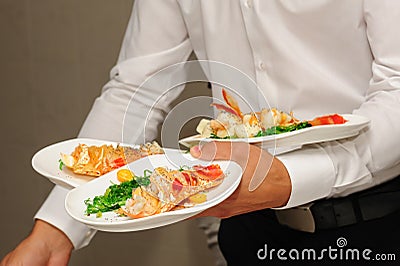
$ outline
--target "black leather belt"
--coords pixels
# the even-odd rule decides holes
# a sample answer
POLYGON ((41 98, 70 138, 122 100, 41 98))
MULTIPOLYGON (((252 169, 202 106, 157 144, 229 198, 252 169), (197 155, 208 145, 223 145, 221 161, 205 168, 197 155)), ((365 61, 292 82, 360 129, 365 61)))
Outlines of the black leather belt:
POLYGON ((292 228, 300 231, 313 232, 320 230, 330 229, 350 225, 383 217, 398 211, 400 211, 400 175, 399 177, 380 185, 361 192, 356 193, 342 198, 336 198, 319 200, 312 203, 290 209, 278 210, 275 212, 279 222, 292 228))

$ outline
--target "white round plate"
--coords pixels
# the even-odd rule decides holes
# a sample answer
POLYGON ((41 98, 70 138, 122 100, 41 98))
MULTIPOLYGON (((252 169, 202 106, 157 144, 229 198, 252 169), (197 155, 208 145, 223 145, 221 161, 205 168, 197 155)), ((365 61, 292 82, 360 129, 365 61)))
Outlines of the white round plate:
MULTIPOLYGON (((154 228, 178 222, 195 215, 221 202, 230 196, 236 189, 241 181, 242 169, 237 163, 229 161, 216 161, 222 168, 226 176, 223 182, 218 186, 207 191, 207 202, 191 207, 159 214, 143 218, 133 219, 125 217, 119 217, 116 213, 112 212, 103 213, 102 217, 97 218, 95 214, 89 216, 85 214, 86 206, 83 202, 89 198, 93 199, 96 196, 104 194, 105 190, 113 183, 118 183, 115 172, 108 173, 90 182, 71 190, 67 195, 65 201, 65 207, 69 215, 75 219, 97 230, 113 232, 123 232, 136 231, 154 228)), ((142 158, 123 167, 128 168, 136 174, 141 175, 145 169, 153 170, 154 168, 162 166, 176 169, 183 165, 190 166, 198 164, 203 165, 209 165, 210 162, 195 159, 189 155, 176 151, 170 151, 163 155, 154 155, 142 158)))
POLYGON ((201 135, 196 135, 185 138, 179 141, 183 146, 190 147, 196 145, 200 142, 218 141, 223 142, 244 142, 262 145, 263 148, 279 148, 301 146, 307 144, 316 143, 340 139, 351 137, 359 134, 360 131, 369 124, 369 119, 362 116, 351 114, 344 114, 343 117, 348 121, 343 124, 328 125, 314 126, 286 133, 279 134, 261 137, 246 138, 224 139, 201 138, 201 135))

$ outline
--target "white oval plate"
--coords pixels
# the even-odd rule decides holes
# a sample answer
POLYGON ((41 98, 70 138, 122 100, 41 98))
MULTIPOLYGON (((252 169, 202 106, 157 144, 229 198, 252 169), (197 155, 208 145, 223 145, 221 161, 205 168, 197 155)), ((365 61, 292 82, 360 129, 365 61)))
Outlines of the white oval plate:
POLYGON ((314 126, 286 133, 279 134, 261 137, 228 139, 222 139, 202 138, 201 135, 196 135, 185 138, 179 141, 183 146, 190 147, 196 145, 200 142, 218 141, 225 142, 244 142, 262 145, 263 148, 280 148, 301 146, 307 144, 323 142, 351 137, 359 134, 360 130, 367 126, 370 122, 368 118, 362 116, 351 114, 344 114, 343 117, 348 121, 343 124, 328 125, 314 126))
MULTIPOLYGON (((229 161, 217 161, 223 170, 226 176, 223 182, 218 186, 207 191, 207 202, 191 207, 163 213, 143 218, 136 219, 132 219, 125 217, 119 217, 116 213, 112 212, 103 213, 102 217, 98 218, 93 214, 89 216, 84 213, 86 209, 85 200, 89 198, 93 199, 96 196, 104 194, 105 190, 113 183, 118 183, 115 172, 108 173, 90 182, 80 186, 70 191, 67 195, 65 201, 65 207, 69 215, 75 219, 97 230, 112 232, 125 232, 136 231, 154 228, 178 222, 195 215, 221 202, 230 196, 236 189, 241 181, 242 169, 237 163, 229 161)), ((176 169, 184 165, 190 166, 198 164, 207 165, 211 163, 195 159, 188 155, 183 154, 178 151, 172 151, 162 155, 154 155, 140 159, 123 167, 128 168, 137 174, 142 174, 145 169, 153 170, 155 167, 164 166, 176 169)))

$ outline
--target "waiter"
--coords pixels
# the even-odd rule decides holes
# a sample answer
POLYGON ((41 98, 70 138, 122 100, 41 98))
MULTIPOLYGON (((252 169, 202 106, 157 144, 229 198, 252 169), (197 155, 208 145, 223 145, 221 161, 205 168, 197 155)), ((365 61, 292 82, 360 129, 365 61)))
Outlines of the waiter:
MULTIPOLYGON (((269 255, 270 248, 288 250, 306 247, 321 251, 333 246, 340 248, 336 242, 342 236, 351 247, 362 249, 369 248, 374 252, 389 251, 396 247, 391 243, 399 237, 398 188, 395 179, 400 172, 399 124, 400 110, 400 2, 391 0, 357 0, 347 1, 325 0, 301 1, 294 0, 280 1, 243 0, 229 1, 213 1, 137 0, 124 39, 118 63, 111 72, 111 79, 95 103, 80 133, 80 137, 92 137, 117 141, 121 139, 125 112, 131 98, 142 82, 161 69, 186 60, 193 50, 199 59, 224 63, 237 69, 255 82, 271 106, 287 112, 294 111, 297 117, 308 118, 330 113, 352 113, 367 117, 371 122, 369 127, 356 137, 306 146, 294 151, 275 156, 254 146, 246 144, 210 144, 192 149, 193 156, 209 159, 231 159, 240 163, 245 170, 242 182, 238 190, 225 202, 203 214, 226 218, 222 221, 219 236, 220 245, 229 265, 247 265, 266 264, 271 257, 277 263, 283 261, 278 257, 269 255), (264 180, 255 191, 248 191, 252 177, 264 180)), ((8 261, 23 261, 33 254, 41 254, 42 263, 55 259, 65 263, 73 247, 79 248, 87 244, 94 234, 88 228, 71 220, 61 209, 66 190, 56 187, 36 216, 37 220, 33 233, 8 257, 8 261)), ((153 103, 163 92, 152 88, 135 96, 140 111, 125 114, 140 125, 144 123, 153 103)), ((162 98, 162 108, 152 111, 150 134, 144 135, 143 127, 137 126, 137 140, 154 138, 157 127, 172 98, 162 98)), ((258 97, 257 91, 245 89, 238 84, 238 93, 245 99, 258 97)), ((217 87, 212 90, 217 96, 220 92, 217 87)))

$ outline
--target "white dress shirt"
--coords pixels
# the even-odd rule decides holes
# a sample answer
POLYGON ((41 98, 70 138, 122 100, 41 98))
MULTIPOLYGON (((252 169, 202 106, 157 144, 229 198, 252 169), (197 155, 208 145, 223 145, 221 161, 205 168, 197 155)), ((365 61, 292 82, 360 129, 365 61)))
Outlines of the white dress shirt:
MULTIPOLYGON (((353 0, 349 1, 327 0, 220 0, 136 0, 123 43, 118 62, 111 72, 110 80, 96 100, 79 136, 121 141, 124 127, 122 125, 126 108, 134 92, 149 77, 166 67, 186 60, 193 50, 198 59, 220 62, 231 66, 244 73, 256 83, 272 106, 288 112, 292 110, 297 118, 306 119, 329 113, 353 113, 368 117, 372 121, 369 127, 356 137, 348 139, 305 146, 301 149, 277 156, 285 165, 291 177, 292 191, 286 209, 325 197, 337 197, 368 188, 397 176, 400 172, 400 151, 399 147, 400 125, 400 30, 400 1, 386 0, 353 0)), ((152 88, 135 96, 134 100, 138 108, 127 113, 135 123, 135 138, 137 142, 153 140, 173 97, 161 98, 160 107, 152 111, 151 119, 145 134, 143 125, 152 103, 163 93, 162 89, 152 88)), ((62 229, 70 237, 76 249, 88 243, 93 233, 67 216, 62 206, 66 190, 56 187, 35 217, 45 220, 62 229)), ((254 92, 241 88, 242 96, 254 98, 254 92)), ((220 94, 216 85, 212 92, 220 94)))

